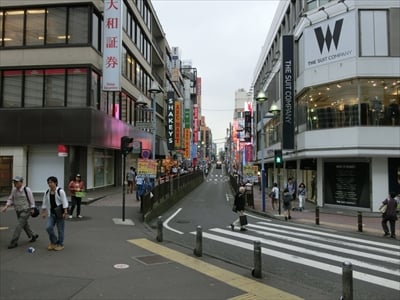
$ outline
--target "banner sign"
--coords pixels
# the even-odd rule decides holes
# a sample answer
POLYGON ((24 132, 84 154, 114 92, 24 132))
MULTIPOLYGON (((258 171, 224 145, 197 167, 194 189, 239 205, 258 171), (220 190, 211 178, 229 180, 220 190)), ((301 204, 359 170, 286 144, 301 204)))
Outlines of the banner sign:
POLYGON ((294 73, 294 62, 293 35, 283 35, 282 40, 282 47, 283 51, 282 58, 282 72, 283 76, 282 85, 283 83, 282 92, 282 101, 283 105, 282 109, 283 117, 283 132, 282 149, 294 149, 294 83, 295 74, 294 73))
POLYGON ((144 159, 138 159, 138 162, 137 175, 145 177, 154 178, 156 177, 157 171, 157 162, 156 160, 144 159))
POLYGON ((189 159, 190 159, 191 149, 190 145, 191 139, 191 132, 190 128, 185 128, 184 131, 184 158, 189 159))
POLYGON ((195 104, 193 106, 193 143, 198 143, 199 141, 198 137, 198 133, 199 129, 198 124, 199 118, 198 120, 199 115, 198 106, 199 105, 195 104))
POLYGON ((182 144, 181 138, 182 132, 181 128, 182 126, 182 104, 180 101, 176 100, 174 104, 175 106, 175 112, 174 127, 174 131, 175 135, 174 138, 174 142, 175 148, 181 148, 182 144))
POLYGON ((121 23, 122 17, 122 0, 104 0, 104 24, 103 29, 104 33, 103 52, 103 91, 120 91, 121 89, 120 78, 122 62, 121 61, 122 33, 121 23))
POLYGON ((174 126, 175 112, 174 99, 168 97, 167 102, 167 124, 166 128, 167 144, 169 150, 174 150, 174 142, 175 130, 174 126))

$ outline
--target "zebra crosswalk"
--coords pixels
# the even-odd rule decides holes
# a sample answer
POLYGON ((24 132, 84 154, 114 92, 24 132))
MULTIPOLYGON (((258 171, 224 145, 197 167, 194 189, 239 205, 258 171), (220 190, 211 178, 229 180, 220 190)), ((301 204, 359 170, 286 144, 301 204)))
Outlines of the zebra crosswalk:
POLYGON ((225 175, 219 174, 209 174, 206 179, 206 182, 217 183, 221 182, 225 182, 229 181, 229 177, 225 175))
POLYGON ((203 233, 203 238, 248 250, 253 251, 254 241, 261 242, 263 255, 275 257, 293 263, 304 265, 336 274, 341 275, 342 271, 341 263, 348 261, 353 265, 353 278, 362 281, 400 291, 400 251, 399 244, 391 244, 360 238, 346 236, 329 232, 264 221, 248 224, 246 233, 232 231, 228 228, 211 228, 203 233))

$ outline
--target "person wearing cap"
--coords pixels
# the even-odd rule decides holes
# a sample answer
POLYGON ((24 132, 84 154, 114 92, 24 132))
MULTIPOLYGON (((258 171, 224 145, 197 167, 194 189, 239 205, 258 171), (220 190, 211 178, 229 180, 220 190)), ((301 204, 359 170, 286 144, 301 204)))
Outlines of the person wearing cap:
POLYGON ((73 218, 73 213, 76 206, 77 210, 77 218, 82 218, 81 213, 81 205, 82 197, 76 192, 83 192, 85 189, 85 185, 83 181, 81 179, 81 175, 77 174, 74 179, 70 181, 68 186, 71 196, 71 205, 69 214, 69 218, 73 218))
POLYGON ((23 186, 23 177, 19 176, 14 176, 13 181, 14 187, 11 192, 4 207, 2 208, 2 212, 6 212, 9 207, 14 205, 18 222, 13 234, 11 241, 8 247, 10 249, 14 248, 18 246, 18 242, 22 229, 24 230, 30 239, 30 242, 35 242, 39 236, 39 235, 33 232, 28 222, 28 220, 35 206, 35 202, 31 188, 23 186))

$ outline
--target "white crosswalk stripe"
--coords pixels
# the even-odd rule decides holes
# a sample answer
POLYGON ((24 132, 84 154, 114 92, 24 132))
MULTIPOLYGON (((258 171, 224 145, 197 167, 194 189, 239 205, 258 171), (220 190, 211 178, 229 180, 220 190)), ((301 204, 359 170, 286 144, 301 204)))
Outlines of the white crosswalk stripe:
POLYGON ((354 267, 353 278, 373 284, 400 291, 400 251, 398 245, 378 242, 360 238, 356 238, 328 232, 266 222, 257 222, 247 226, 248 231, 244 233, 235 231, 225 228, 213 228, 203 233, 203 238, 216 241, 252 251, 254 250, 254 241, 260 241, 262 245, 262 254, 271 256, 294 263, 300 264, 340 275, 342 274, 341 262, 350 261, 354 267))
POLYGON ((206 177, 206 182, 210 182, 214 183, 225 182, 229 181, 229 177, 225 175, 219 174, 211 174, 206 177))

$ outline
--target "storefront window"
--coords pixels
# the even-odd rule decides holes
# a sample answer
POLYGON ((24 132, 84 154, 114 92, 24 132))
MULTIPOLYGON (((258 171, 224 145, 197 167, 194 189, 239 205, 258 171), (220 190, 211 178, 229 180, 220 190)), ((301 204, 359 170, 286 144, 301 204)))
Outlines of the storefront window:
POLYGON ((93 171, 94 177, 94 188, 106 186, 114 184, 114 158, 112 150, 100 149, 96 149, 94 153, 94 173, 93 171))
POLYGON ((67 86, 67 106, 72 107, 86 107, 87 93, 87 72, 88 70, 84 68, 78 69, 68 69, 67 86))
POLYGON ((65 92, 64 94, 65 88, 65 69, 49 69, 45 71, 45 92, 46 90, 45 97, 45 106, 64 106, 65 92))
POLYGON ((332 128, 355 126, 363 126, 400 125, 399 104, 399 99, 400 79, 386 79, 357 79, 334 83, 310 88, 298 98, 297 105, 297 121, 298 131, 332 128))

